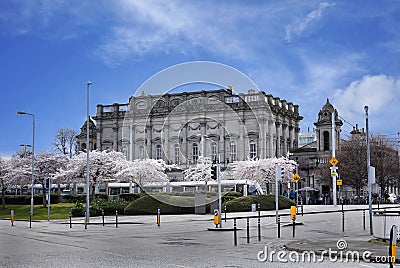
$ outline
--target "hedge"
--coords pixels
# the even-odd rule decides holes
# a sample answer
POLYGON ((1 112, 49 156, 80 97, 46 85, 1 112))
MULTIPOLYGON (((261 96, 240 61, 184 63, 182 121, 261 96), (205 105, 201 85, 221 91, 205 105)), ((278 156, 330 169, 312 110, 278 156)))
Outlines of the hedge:
MULTIPOLYGON (((60 198, 63 202, 70 203, 78 203, 76 202, 85 203, 86 201, 86 194, 80 194, 78 195, 64 195, 60 196, 60 198)), ((94 198, 96 199, 94 200, 108 200, 109 196, 105 194, 96 194, 94 198)), ((92 201, 93 196, 91 195, 90 197, 92 201)))
MULTIPOLYGON (((5 195, 5 204, 12 205, 30 205, 31 203, 31 195, 5 195)), ((43 195, 41 194, 35 194, 34 197, 34 204, 38 205, 39 204, 43 204, 43 195)), ((54 204, 58 203, 58 196, 55 194, 51 194, 51 203, 54 204)))
MULTIPOLYGON (((116 210, 120 214, 124 214, 124 210, 128 203, 122 200, 113 200, 109 201, 105 200, 101 200, 94 202, 90 203, 90 209, 89 207, 90 216, 98 216, 102 215, 102 210, 104 211, 104 215, 108 216, 113 215, 115 215, 116 210)), ((86 206, 81 202, 76 202, 75 207, 72 208, 71 211, 72 216, 77 217, 83 217, 85 214, 86 210, 86 206)))
POLYGON ((127 202, 131 202, 141 197, 144 194, 136 193, 124 193, 119 195, 119 199, 123 200, 127 202))
POLYGON ((188 196, 176 196, 165 194, 157 194, 155 195, 145 195, 136 200, 132 202, 126 207, 124 211, 125 215, 152 215, 156 214, 158 208, 160 209, 162 214, 194 214, 194 197, 188 196))
MULTIPOLYGON (((250 195, 250 196, 240 197, 234 199, 226 202, 222 205, 224 206, 226 205, 228 212, 240 212, 251 211, 252 204, 260 204, 260 210, 275 210, 275 195, 250 195)), ((295 204, 292 200, 280 195, 279 198, 279 209, 286 209, 295 204)))

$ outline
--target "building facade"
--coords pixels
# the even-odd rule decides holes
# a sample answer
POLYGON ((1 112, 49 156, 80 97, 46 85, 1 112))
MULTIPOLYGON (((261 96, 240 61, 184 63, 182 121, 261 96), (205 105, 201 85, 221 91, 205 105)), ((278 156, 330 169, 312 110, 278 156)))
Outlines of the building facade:
MULTIPOLYGON (((123 152, 128 160, 149 158, 165 160, 168 164, 175 164, 184 169, 197 162, 198 156, 206 156, 221 163, 223 168, 229 163, 236 160, 245 160, 249 158, 264 158, 284 156, 298 147, 299 122, 302 118, 299 113, 299 106, 263 92, 256 92, 250 89, 247 94, 235 94, 230 86, 226 89, 157 95, 148 95, 143 92, 140 96, 132 96, 126 104, 97 105, 97 113, 93 118, 97 125, 91 125, 96 133, 96 148, 100 150, 113 150, 123 152)), ((84 126, 77 140, 79 150, 84 149, 86 135, 84 126)))
POLYGON ((340 135, 343 123, 340 119, 337 111, 329 101, 329 98, 318 113, 318 119, 314 124, 316 128, 315 137, 316 135, 316 140, 309 143, 292 151, 291 159, 297 161, 299 168, 299 174, 302 179, 299 183, 299 188, 309 187, 311 191, 309 192, 299 192, 305 197, 302 199, 309 203, 315 203, 317 196, 327 196, 328 198, 327 202, 331 202, 332 187, 331 179, 329 176, 330 173, 325 169, 329 169, 328 165, 329 161, 332 157, 332 114, 334 114, 335 147, 336 151, 340 149, 341 140, 340 135))

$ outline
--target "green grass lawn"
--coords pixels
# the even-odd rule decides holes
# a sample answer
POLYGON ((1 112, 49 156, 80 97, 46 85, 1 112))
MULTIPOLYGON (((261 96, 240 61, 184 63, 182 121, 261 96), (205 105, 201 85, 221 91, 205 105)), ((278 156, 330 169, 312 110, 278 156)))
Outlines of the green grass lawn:
MULTIPOLYGON (((29 220, 30 209, 30 205, 7 205, 5 210, 0 209, 0 218, 4 219, 5 218, 10 218, 10 214, 11 210, 14 210, 15 220, 29 220)), ((72 203, 61 203, 57 204, 52 204, 51 207, 50 219, 68 219, 71 209, 76 204, 72 203)), ((48 207, 44 208, 43 205, 34 205, 34 214, 31 220, 47 220, 48 214, 48 207)))

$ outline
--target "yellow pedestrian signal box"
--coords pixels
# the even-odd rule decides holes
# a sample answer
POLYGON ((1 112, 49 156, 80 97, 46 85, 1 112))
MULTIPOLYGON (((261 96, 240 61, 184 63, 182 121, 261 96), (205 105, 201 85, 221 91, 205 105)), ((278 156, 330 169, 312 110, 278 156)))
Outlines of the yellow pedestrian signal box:
POLYGON ((337 186, 341 186, 342 184, 342 180, 337 180, 337 186))
POLYGON ((296 206, 291 206, 290 211, 290 218, 293 220, 297 219, 296 218, 296 206))
POLYGON ((214 212, 214 223, 216 226, 220 224, 220 213, 218 209, 215 209, 214 212))

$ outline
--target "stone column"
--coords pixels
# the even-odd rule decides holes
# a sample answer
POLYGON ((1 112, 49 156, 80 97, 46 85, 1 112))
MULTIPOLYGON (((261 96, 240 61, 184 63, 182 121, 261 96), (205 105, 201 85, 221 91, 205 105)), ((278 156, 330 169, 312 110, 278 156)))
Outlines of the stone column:
POLYGON ((129 126, 129 160, 132 161, 133 159, 133 123, 131 122, 129 126))

